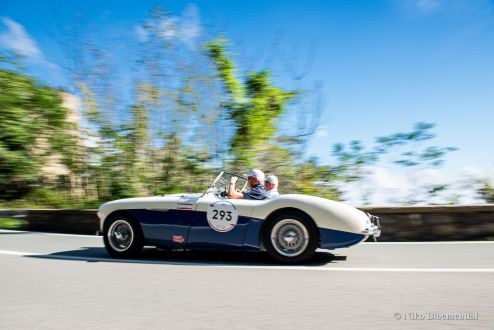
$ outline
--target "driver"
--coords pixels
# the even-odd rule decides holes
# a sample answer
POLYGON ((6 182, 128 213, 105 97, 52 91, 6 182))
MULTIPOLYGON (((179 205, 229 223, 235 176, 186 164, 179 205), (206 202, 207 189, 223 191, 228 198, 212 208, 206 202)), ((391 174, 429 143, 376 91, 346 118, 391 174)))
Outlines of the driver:
POLYGON ((248 184, 250 188, 242 192, 235 191, 235 187, 238 177, 231 177, 230 182, 228 189, 228 198, 235 199, 245 199, 262 200, 268 198, 268 194, 264 186, 265 175, 261 170, 253 169, 248 175, 248 184))

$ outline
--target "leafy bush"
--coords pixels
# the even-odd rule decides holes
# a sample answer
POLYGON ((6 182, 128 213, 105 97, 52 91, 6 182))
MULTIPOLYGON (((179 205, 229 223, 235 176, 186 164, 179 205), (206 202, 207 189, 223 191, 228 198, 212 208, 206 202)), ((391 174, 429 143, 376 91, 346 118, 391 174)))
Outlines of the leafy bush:
POLYGON ((24 221, 22 220, 11 218, 0 218, 0 228, 3 229, 16 229, 21 227, 24 221))

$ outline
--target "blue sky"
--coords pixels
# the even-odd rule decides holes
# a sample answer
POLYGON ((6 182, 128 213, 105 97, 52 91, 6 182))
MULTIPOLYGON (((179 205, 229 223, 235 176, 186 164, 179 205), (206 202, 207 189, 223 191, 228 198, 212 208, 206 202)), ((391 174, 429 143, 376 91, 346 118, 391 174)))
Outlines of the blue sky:
POLYGON ((233 48, 244 68, 258 70, 268 64, 278 84, 287 88, 297 88, 286 68, 286 58, 300 71, 307 57, 314 59, 308 74, 302 81, 301 88, 311 88, 315 82, 322 82, 325 101, 318 130, 312 139, 307 153, 328 161, 332 144, 358 139, 369 145, 378 136, 411 129, 415 122, 423 121, 437 123, 435 144, 460 148, 449 156, 441 175, 453 177, 469 171, 479 176, 494 177, 494 151, 491 144, 494 139, 494 28, 494 3, 487 0, 400 0, 365 1, 142 1, 20 1, 3 0, 0 4, 0 43, 3 48, 17 48, 27 52, 29 68, 33 74, 50 84, 63 86, 65 82, 59 68, 62 62, 60 50, 48 34, 79 16, 101 36, 119 38, 130 45, 139 42, 140 35, 136 26, 144 21, 150 9, 158 3, 184 20, 191 8, 195 10, 194 33, 204 36, 212 36, 222 31, 233 43, 233 48), (279 41, 279 54, 285 54, 285 60, 267 56, 275 39, 279 41))

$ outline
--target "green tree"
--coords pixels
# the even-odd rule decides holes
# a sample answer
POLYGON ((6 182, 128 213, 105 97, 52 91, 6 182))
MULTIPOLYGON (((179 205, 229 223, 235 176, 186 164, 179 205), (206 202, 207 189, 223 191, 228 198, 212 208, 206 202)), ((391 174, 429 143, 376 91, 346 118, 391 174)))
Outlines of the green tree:
POLYGON ((238 170, 248 168, 259 160, 258 153, 261 147, 268 144, 276 131, 276 120, 284 110, 287 102, 295 96, 295 92, 288 92, 273 86, 268 71, 254 72, 248 74, 243 84, 237 77, 237 69, 226 51, 227 42, 221 38, 217 38, 206 45, 207 54, 214 62, 220 79, 229 98, 223 105, 228 112, 229 117, 234 121, 235 131, 231 143, 231 152, 233 156, 233 168, 238 170))
POLYGON ((436 167, 443 164, 448 153, 458 149, 451 147, 425 146, 420 145, 425 141, 433 139, 435 136, 431 131, 436 124, 419 122, 414 125, 414 129, 409 132, 400 132, 376 138, 376 143, 372 149, 366 149, 362 142, 357 140, 350 142, 347 146, 341 143, 333 145, 332 155, 336 158, 336 163, 332 166, 335 173, 340 179, 349 182, 360 179, 367 174, 365 167, 374 164, 387 156, 391 158, 390 161, 394 164, 405 167, 414 167, 418 166, 431 167, 436 167))
POLYGON ((19 72, 6 69, 0 69, 0 193, 2 198, 8 199, 20 196, 28 191, 31 185, 39 179, 41 167, 44 163, 45 157, 56 151, 62 151, 69 142, 70 138, 66 133, 68 124, 65 119, 67 111, 61 104, 60 91, 44 85, 33 78, 19 72))
POLYGON ((333 174, 328 166, 322 165, 314 158, 302 161, 302 157, 291 149, 281 146, 285 142, 286 138, 279 138, 277 143, 270 143, 263 146, 258 153, 260 160, 255 164, 267 174, 275 174, 279 179, 281 193, 300 193, 314 195, 335 200, 341 200, 341 193, 334 183, 336 182, 333 174))
POLYGON ((487 203, 494 203, 494 189, 490 183, 488 182, 484 182, 483 186, 478 190, 478 192, 482 199, 487 203))
MULTIPOLYGON (((420 122, 415 124, 413 130, 409 132, 400 132, 376 138, 376 144, 371 148, 366 148, 361 141, 352 141, 347 145, 339 143, 334 145, 332 153, 336 160, 331 167, 331 171, 336 179, 344 183, 358 181, 368 175, 369 166, 374 165, 379 162, 385 163, 389 162, 402 168, 412 170, 412 169, 438 167, 444 163, 447 154, 458 149, 451 147, 427 146, 423 144, 436 136, 431 132, 436 124, 420 122)), ((422 195, 426 195, 430 198, 435 196, 447 189, 447 185, 432 184, 417 188, 421 191, 416 191, 404 202, 408 203, 425 202, 422 200, 415 200, 416 196, 422 195)), ((364 195, 369 195, 366 191, 364 195)))

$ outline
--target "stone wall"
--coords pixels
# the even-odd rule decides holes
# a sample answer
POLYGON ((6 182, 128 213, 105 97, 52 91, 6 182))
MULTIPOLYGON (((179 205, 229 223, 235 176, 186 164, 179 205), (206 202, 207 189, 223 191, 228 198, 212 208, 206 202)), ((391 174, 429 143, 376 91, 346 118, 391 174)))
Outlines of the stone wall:
POLYGON ((49 209, 45 210, 0 210, 0 217, 8 217, 20 220, 20 225, 17 229, 21 230, 58 233, 95 235, 99 227, 99 220, 96 214, 96 210, 60 209, 49 209))
POLYGON ((382 229, 382 235, 379 241, 430 241, 463 240, 494 239, 494 205, 488 205, 441 206, 421 206, 399 207, 362 207, 361 210, 375 215, 380 218, 382 229))

